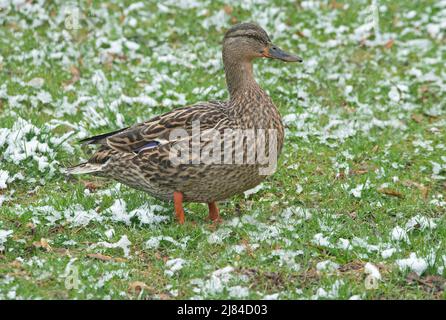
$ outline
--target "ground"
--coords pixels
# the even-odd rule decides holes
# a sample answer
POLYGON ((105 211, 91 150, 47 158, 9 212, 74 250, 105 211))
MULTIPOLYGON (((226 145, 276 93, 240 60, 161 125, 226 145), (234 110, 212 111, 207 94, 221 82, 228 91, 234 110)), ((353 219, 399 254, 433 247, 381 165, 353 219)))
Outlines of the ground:
POLYGON ((234 298, 277 299, 444 299, 446 252, 446 140, 445 1, 249 1, 176 0, 139 2, 123 1, 80 1, 67 6, 65 1, 14 1, 0 1, 0 299, 74 298, 175 299, 234 298), (172 203, 163 203, 143 193, 114 182, 88 176, 67 177, 62 169, 85 160, 92 151, 77 144, 78 139, 113 130, 193 102, 227 98, 220 53, 222 36, 229 26, 239 21, 255 21, 267 30, 277 45, 304 58, 303 64, 285 64, 278 61, 258 61, 255 66, 256 77, 278 106, 286 124, 286 141, 277 171, 258 188, 219 204, 224 222, 220 226, 205 221, 207 206, 200 204, 186 204, 186 224, 180 225, 174 220, 172 203))

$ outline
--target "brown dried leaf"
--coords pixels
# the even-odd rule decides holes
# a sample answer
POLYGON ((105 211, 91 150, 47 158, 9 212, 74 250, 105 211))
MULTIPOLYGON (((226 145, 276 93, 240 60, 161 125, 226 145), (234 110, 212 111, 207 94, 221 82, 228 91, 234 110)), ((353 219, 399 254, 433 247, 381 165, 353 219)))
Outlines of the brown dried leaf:
POLYGON ((70 77, 72 78, 64 83, 64 88, 65 88, 75 83, 80 80, 80 71, 76 66, 72 65, 70 68, 70 72, 72 77, 70 77))
POLYGON ((113 257, 99 253, 94 253, 90 254, 87 254, 87 257, 94 259, 96 259, 101 261, 105 261, 122 262, 126 262, 127 260, 123 258, 119 257, 113 257))
POLYGON ((388 188, 381 188, 377 190, 379 191, 377 192, 390 196, 392 196, 400 198, 404 198, 404 195, 400 192, 396 190, 388 188))
MULTIPOLYGON (((249 268, 245 269, 239 269, 238 272, 244 275, 250 277, 252 285, 255 288, 261 285, 264 289, 265 286, 271 290, 279 288, 284 286, 285 284, 296 280, 296 277, 294 275, 279 273, 281 272, 267 272, 259 270, 255 268, 249 268)), ((299 277, 305 277, 307 274, 307 272, 299 275, 299 277)))
POLYGON ((252 247, 251 246, 248 240, 243 238, 241 242, 243 246, 245 246, 247 254, 252 257, 254 256, 252 247))
POLYGON ((36 226, 32 223, 30 222, 26 224, 26 227, 31 231, 29 232, 33 235, 35 234, 35 230, 36 226))
POLYGON ((84 185, 85 188, 92 192, 96 191, 97 189, 101 187, 100 185, 90 181, 82 181, 84 185))
POLYGON ((92 254, 87 254, 87 258, 88 257, 99 260, 104 261, 111 261, 114 259, 110 256, 105 255, 98 253, 94 253, 92 254))
POLYGON ((429 86, 425 85, 423 85, 419 88, 419 92, 422 93, 430 92, 429 91, 429 86))
POLYGON ((353 220, 357 218, 357 213, 354 211, 350 212, 347 214, 349 215, 352 220, 353 218, 353 220))
POLYGON ((157 251, 154 255, 156 259, 161 260, 162 258, 162 257, 161 253, 157 251))
POLYGON ((394 39, 391 39, 387 41, 384 46, 386 49, 391 49, 393 47, 394 43, 394 39))
POLYGON ((304 38, 306 38, 302 31, 299 31, 299 29, 296 33, 299 37, 304 38))
POLYGON ((424 117, 420 114, 412 114, 411 117, 411 119, 417 123, 421 123, 423 121, 424 117))
POLYGON ((424 200, 426 200, 428 197, 429 190, 427 187, 420 183, 414 181, 408 180, 406 181, 404 181, 403 184, 404 185, 408 187, 415 187, 419 189, 424 200))
POLYGON ((37 248, 40 248, 44 249, 49 252, 50 251, 52 250, 51 246, 49 244, 47 239, 43 238, 40 239, 42 240, 33 242, 33 246, 37 248))
POLYGON ((350 172, 350 175, 360 175, 368 173, 370 171, 367 169, 359 169, 355 170, 351 170, 350 172))
POLYGON ((330 5, 331 9, 343 9, 344 5, 343 3, 337 2, 336 0, 332 0, 334 1, 331 1, 330 5))
POLYGON ((339 267, 338 271, 342 273, 362 271, 364 264, 363 262, 356 260, 354 261, 352 261, 339 267))
POLYGON ((128 261, 127 260, 127 259, 119 257, 113 257, 105 255, 98 253, 94 253, 92 254, 87 254, 88 257, 99 260, 104 261, 124 262, 128 261))
POLYGON ((157 294, 157 297, 161 300, 171 300, 171 299, 170 295, 163 293, 159 293, 161 294, 157 294))
POLYGON ((54 252, 61 255, 69 255, 70 253, 68 249, 64 248, 54 248, 52 249, 53 251, 54 252))
POLYGON ((420 189, 422 196, 424 200, 427 200, 429 191, 429 189, 423 185, 420 185, 419 189, 420 189))
POLYGON ((340 171, 340 172, 336 174, 335 179, 341 180, 345 179, 346 176, 344 171, 340 171))
POLYGON ((232 6, 225 4, 227 5, 224 5, 223 9, 224 11, 227 15, 231 15, 233 12, 233 8, 232 6))
POLYGON ((129 284, 128 292, 131 294, 139 295, 142 290, 150 290, 150 286, 149 288, 144 282, 138 281, 136 281, 129 284))
POLYGON ((409 284, 416 284, 421 285, 421 288, 427 292, 436 293, 444 291, 446 282, 446 279, 440 276, 434 275, 430 275, 421 277, 416 274, 417 273, 412 272, 407 275, 406 280, 409 284))

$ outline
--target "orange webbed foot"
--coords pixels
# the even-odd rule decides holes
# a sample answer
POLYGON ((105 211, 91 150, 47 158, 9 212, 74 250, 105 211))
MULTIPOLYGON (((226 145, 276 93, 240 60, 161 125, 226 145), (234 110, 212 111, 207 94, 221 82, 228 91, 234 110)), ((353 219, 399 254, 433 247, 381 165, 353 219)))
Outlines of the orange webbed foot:
POLYGON ((184 224, 185 218, 183 206, 183 193, 181 192, 175 191, 173 195, 174 202, 175 214, 177 219, 180 224, 184 224))
POLYGON ((208 218, 207 216, 206 220, 211 221, 218 223, 221 223, 222 221, 222 220, 219 214, 219 210, 217 206, 216 202, 210 202, 209 204, 208 202, 209 213, 208 218))

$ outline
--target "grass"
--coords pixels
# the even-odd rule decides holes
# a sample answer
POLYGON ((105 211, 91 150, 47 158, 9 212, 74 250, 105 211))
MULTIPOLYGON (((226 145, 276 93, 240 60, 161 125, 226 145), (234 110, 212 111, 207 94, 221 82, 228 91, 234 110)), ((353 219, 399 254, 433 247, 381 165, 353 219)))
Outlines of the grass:
POLYGON ((435 31, 446 11, 434 1, 381 1, 379 23, 382 39, 377 42, 372 33, 360 29, 367 22, 369 1, 291 1, 285 4, 280 1, 246 3, 211 1, 168 1, 164 6, 152 1, 130 11, 130 1, 105 3, 93 1, 80 2, 80 29, 66 29, 63 1, 27 4, 0 10, 0 172, 7 172, 6 186, 0 189, 0 230, 13 232, 0 238, 0 299, 75 298, 128 299, 253 298, 305 299, 316 298, 341 299, 444 299, 446 222, 445 94, 444 63, 446 56, 444 30, 435 31), (276 61, 257 61, 256 77, 273 98, 287 125, 286 143, 276 173, 262 184, 262 188, 252 195, 235 197, 219 205, 225 223, 217 226, 204 221, 208 209, 202 204, 186 204, 186 225, 180 226, 174 221, 172 204, 162 203, 141 192, 108 181, 86 176, 71 178, 59 171, 88 157, 90 150, 82 150, 76 141, 88 135, 101 133, 140 121, 182 105, 206 100, 227 98, 220 56, 222 33, 236 21, 256 21, 272 34, 276 44, 305 58, 302 65, 284 65, 276 61), (418 276, 398 265, 413 252, 424 266, 418 276), (378 267, 381 277, 376 288, 366 287, 366 262, 378 267), (155 103, 124 101, 116 103, 122 95, 151 97, 155 103), (329 260, 338 266, 332 270, 322 270, 320 263, 329 260), (398 240, 395 227, 406 229, 408 239, 398 240), (77 272, 78 286, 70 285, 73 274, 77 272), (382 253, 388 249, 395 249, 390 257, 382 253), (101 242, 122 246, 106 248, 101 242), (33 147, 36 141, 48 146, 33 147))

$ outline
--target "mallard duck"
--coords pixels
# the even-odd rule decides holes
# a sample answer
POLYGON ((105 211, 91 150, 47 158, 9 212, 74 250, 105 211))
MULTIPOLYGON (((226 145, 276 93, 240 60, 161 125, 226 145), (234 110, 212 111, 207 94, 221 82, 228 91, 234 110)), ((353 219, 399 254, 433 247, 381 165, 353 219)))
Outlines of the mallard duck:
MULTIPOLYGON (((172 155, 179 156, 178 145, 195 147, 199 155, 209 148, 209 140, 199 139, 194 141, 194 124, 199 123, 201 134, 211 131, 221 133, 232 130, 275 130, 277 137, 274 152, 280 153, 283 145, 284 131, 280 115, 276 107, 266 92, 262 90, 254 79, 252 61, 258 58, 270 58, 290 62, 302 62, 301 58, 285 52, 272 43, 267 33, 258 25, 251 23, 241 23, 229 28, 224 37, 222 54, 227 85, 230 97, 227 101, 221 102, 211 101, 178 108, 144 122, 122 129, 81 140, 82 143, 98 145, 98 149, 88 161, 67 169, 68 174, 91 174, 111 178, 131 187, 144 191, 157 198, 174 202, 175 213, 179 223, 183 224, 185 219, 184 215, 183 202, 199 202, 208 204, 210 221, 220 221, 219 210, 216 203, 257 186, 267 175, 259 173, 259 163, 237 163, 198 161, 195 152, 189 153, 189 158, 182 162, 172 161, 172 155)), ((252 151, 247 139, 243 136, 241 145, 232 135, 230 146, 234 149, 229 153, 236 157, 239 153, 252 151)), ((218 146, 222 145, 223 139, 219 139, 218 146)))

